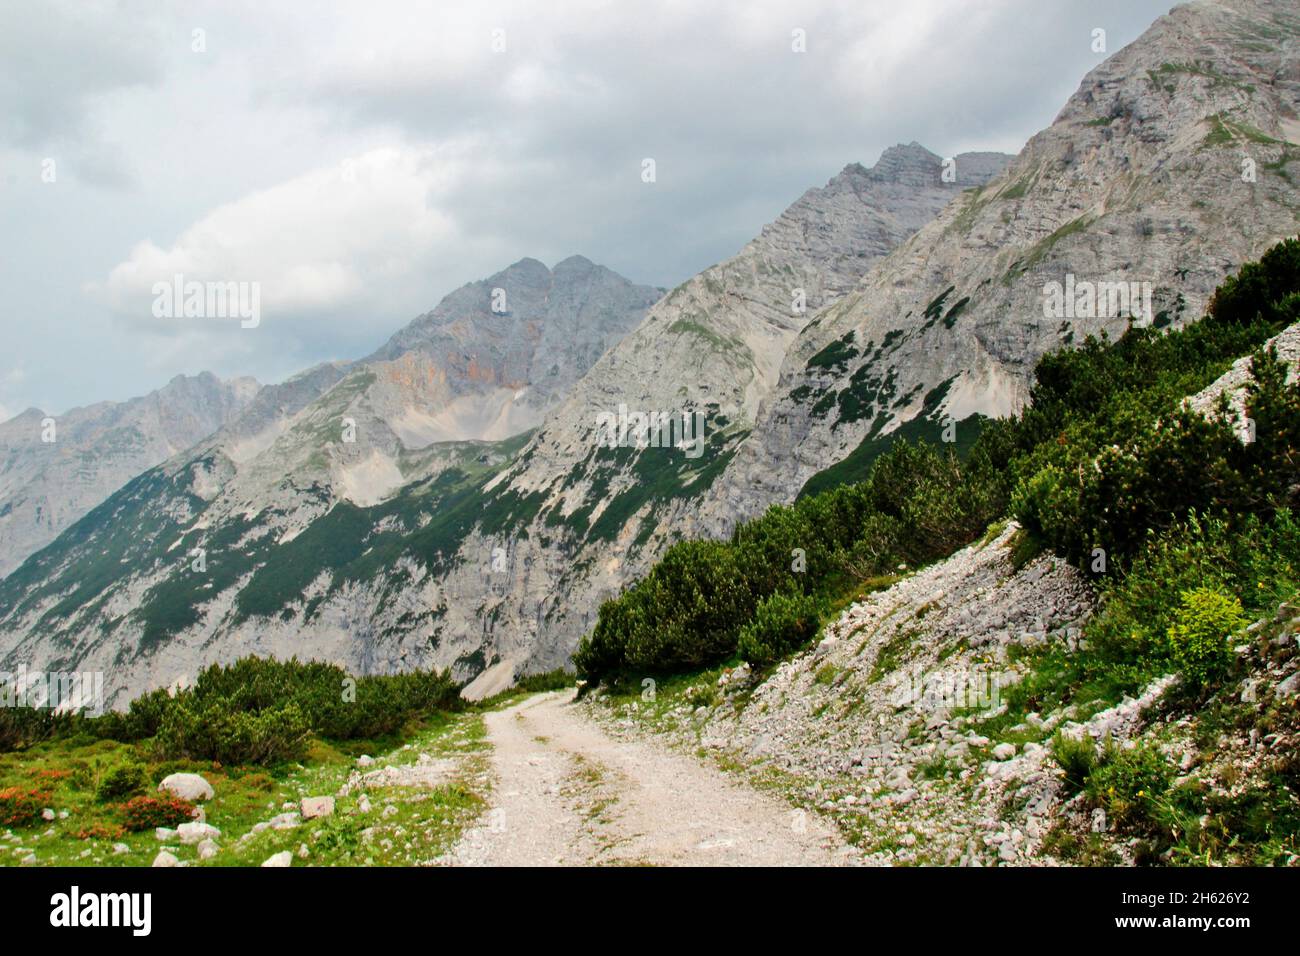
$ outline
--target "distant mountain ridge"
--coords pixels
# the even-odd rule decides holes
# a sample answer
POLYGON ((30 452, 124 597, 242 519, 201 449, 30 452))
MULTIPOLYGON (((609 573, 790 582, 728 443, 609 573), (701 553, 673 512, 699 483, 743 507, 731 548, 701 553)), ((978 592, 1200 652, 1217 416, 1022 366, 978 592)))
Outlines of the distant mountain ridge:
POLYGON ((120 402, 102 402, 53 417, 34 407, 0 424, 0 577, 5 575, 134 476, 199 441, 236 416, 253 401, 261 386, 250 377, 223 382, 210 372, 175 377, 167 385, 144 396, 120 402), (46 441, 46 419, 54 419, 53 441, 46 441))
MULTIPOLYGON (((512 449, 573 381, 640 319, 662 290, 634 284, 578 255, 549 268, 527 258, 486 279, 463 287, 395 335, 376 353, 354 363, 325 363, 258 392, 238 414, 132 481, 24 565, 5 585, 17 602, 5 605, 4 637, 25 633, 27 642, 0 644, 5 659, 28 660, 30 641, 46 650, 50 633, 65 635, 58 661, 83 660, 87 650, 101 662, 137 658, 145 644, 155 653, 160 636, 202 617, 201 606, 246 583, 265 553, 289 545, 325 515, 377 505, 403 488, 423 489, 446 472, 478 474, 503 460, 493 441, 512 449), (186 578, 194 566, 212 566, 212 577, 186 578), (86 575, 88 561, 101 570, 86 575)), ((158 664, 168 683, 175 678, 165 657, 158 664)))
POLYGON ((873 170, 853 163, 821 189, 810 190, 737 256, 670 293, 636 286, 578 256, 549 269, 529 259, 451 294, 363 361, 322 366, 263 392, 253 408, 189 451, 146 473, 23 568, 0 592, 0 625, 12 638, 6 660, 41 660, 47 665, 112 661, 119 696, 170 682, 206 661, 249 652, 327 656, 372 671, 438 663, 470 678, 503 659, 526 656, 532 630, 551 613, 571 571, 565 552, 544 545, 570 517, 556 507, 538 516, 539 495, 513 486, 504 467, 548 459, 544 443, 518 432, 632 396, 638 381, 676 390, 682 364, 705 359, 692 380, 739 407, 737 422, 748 421, 771 386, 786 346, 815 309, 847 293, 874 259, 888 251, 968 185, 991 173, 1007 159, 980 153, 956 157, 956 182, 945 182, 942 158, 914 144, 887 150, 873 170), (536 622, 501 647, 497 632, 522 611, 536 622), (191 553, 203 553, 207 572, 191 573, 191 553), (794 288, 803 289, 803 311, 791 309, 794 288), (580 381, 604 391, 599 398, 574 386, 580 381), (528 534, 544 549, 534 565, 528 534), (108 576, 82 573, 98 561, 108 576))

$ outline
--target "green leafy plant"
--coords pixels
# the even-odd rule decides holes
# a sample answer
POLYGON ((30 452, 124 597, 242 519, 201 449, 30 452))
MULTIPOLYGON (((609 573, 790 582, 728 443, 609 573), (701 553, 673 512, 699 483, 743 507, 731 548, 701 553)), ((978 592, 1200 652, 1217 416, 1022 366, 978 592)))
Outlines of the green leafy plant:
POLYGON ((1169 651, 1185 680, 1195 687, 1200 687, 1222 675, 1228 668, 1232 660, 1231 639, 1249 623, 1238 598, 1207 588, 1198 588, 1181 594, 1181 603, 1167 632, 1169 651))
POLYGON ((150 782, 146 768, 138 762, 130 762, 113 767, 107 771, 100 779, 95 791, 96 799, 102 802, 109 802, 128 797, 148 788, 150 782))
POLYGON ((1093 740, 1085 735, 1081 737, 1071 737, 1058 730, 1052 739, 1051 752, 1062 771, 1065 782, 1071 793, 1077 793, 1084 789, 1098 762, 1097 750, 1093 740))
POLYGON ((1173 776, 1173 767, 1155 744, 1127 747, 1108 741, 1095 767, 1087 776, 1086 791, 1091 801, 1105 810, 1109 819, 1119 826, 1140 827, 1151 825, 1152 815, 1159 805, 1159 798, 1169 789, 1173 776))

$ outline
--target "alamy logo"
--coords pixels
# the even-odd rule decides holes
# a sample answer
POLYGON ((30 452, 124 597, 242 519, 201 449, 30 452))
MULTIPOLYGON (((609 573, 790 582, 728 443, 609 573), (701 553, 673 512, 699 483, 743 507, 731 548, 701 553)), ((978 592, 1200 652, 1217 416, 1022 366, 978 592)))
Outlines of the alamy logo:
POLYGON ((1044 318, 1054 319, 1131 317, 1139 325, 1148 325, 1152 320, 1152 286, 1150 282, 1104 281, 1094 282, 1086 280, 1078 281, 1073 273, 1067 273, 1064 282, 1050 281, 1042 287, 1044 318))
POLYGON ((260 283, 247 281, 209 282, 187 281, 182 274, 176 274, 170 282, 155 282, 151 289, 154 299, 151 313, 158 318, 182 318, 239 319, 242 329, 256 328, 260 323, 260 283))
POLYGON ((130 927, 137 938, 151 935, 151 893, 81 893, 78 886, 73 885, 69 893, 54 894, 51 898, 50 925, 61 928, 92 927, 130 927))
POLYGON ((601 412, 596 415, 596 441, 598 447, 681 448, 688 459, 697 459, 703 454, 705 438, 705 417, 703 412, 684 413, 629 411, 627 404, 620 403, 617 413, 601 412))
POLYGON ((973 667, 939 672, 928 672, 917 667, 910 668, 889 699, 895 707, 925 710, 955 709, 991 710, 999 707, 1002 674, 977 665, 973 667))
POLYGON ((16 672, 0 671, 0 707, 17 708, 49 709, 66 712, 83 712, 90 716, 100 717, 104 711, 103 672, 52 672, 28 671, 25 665, 20 665, 16 672))

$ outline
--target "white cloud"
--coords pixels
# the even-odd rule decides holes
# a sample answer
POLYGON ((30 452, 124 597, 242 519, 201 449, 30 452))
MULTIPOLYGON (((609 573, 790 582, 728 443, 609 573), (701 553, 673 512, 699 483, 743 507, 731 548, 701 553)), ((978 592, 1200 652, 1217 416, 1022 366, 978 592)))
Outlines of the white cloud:
POLYGON ((1170 0, 991 0, 976 11, 956 0, 885 4, 835 0, 662 0, 639 6, 604 0, 451 0, 433 5, 394 0, 267 5, 259 0, 190 0, 182 5, 89 0, 50 0, 45 5, 0 4, 0 221, 24 226, 0 231, 0 284, 7 292, 0 334, 11 362, 26 364, 31 383, 0 393, 11 408, 30 397, 55 408, 138 394, 183 371, 279 379, 321 359, 362 356, 448 292, 528 255, 550 263, 580 252, 638 281, 669 286, 737 250, 790 202, 852 161, 872 162, 885 146, 914 139, 943 154, 982 148, 1013 149, 1052 117, 1097 56, 1089 50, 1091 27, 1104 24, 1114 45, 1137 34, 1170 0), (255 331, 233 322, 152 319, 152 285, 178 273, 193 280, 260 281, 263 320, 255 331), (43 184, 37 172, 45 155, 59 158, 58 185, 43 184), (640 182, 640 161, 658 159, 658 184, 640 182), (808 53, 791 52, 791 29, 807 30, 808 53), (194 26, 206 28, 206 53, 189 48, 194 26), (358 162, 355 182, 343 183, 341 164, 350 155, 358 162), (506 29, 506 53, 490 48, 496 28, 506 29))
POLYGON ((135 331, 190 341, 196 336, 224 338, 228 351, 249 345, 230 341, 234 321, 225 330, 202 326, 220 319, 156 319, 152 312, 154 283, 170 283, 177 274, 189 281, 259 283, 262 321, 258 331, 275 339, 344 334, 375 298, 402 297, 403 286, 418 285, 410 294, 427 299, 428 270, 436 268, 439 255, 464 244, 463 229, 441 206, 474 170, 472 142, 440 147, 376 149, 331 167, 317 169, 212 210, 164 246, 150 240, 140 241, 103 281, 88 288, 135 331))

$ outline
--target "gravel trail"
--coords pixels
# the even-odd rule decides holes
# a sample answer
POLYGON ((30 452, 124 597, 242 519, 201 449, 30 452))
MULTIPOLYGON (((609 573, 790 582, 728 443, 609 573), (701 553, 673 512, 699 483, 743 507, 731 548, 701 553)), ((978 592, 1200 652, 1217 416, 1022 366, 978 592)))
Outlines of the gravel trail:
POLYGON ((612 738, 573 705, 573 690, 537 695, 486 717, 494 785, 491 808, 441 862, 456 865, 517 866, 582 865, 673 865, 738 866, 842 865, 855 860, 834 829, 812 815, 797 812, 775 797, 761 793, 690 757, 644 740, 623 741, 612 738))

